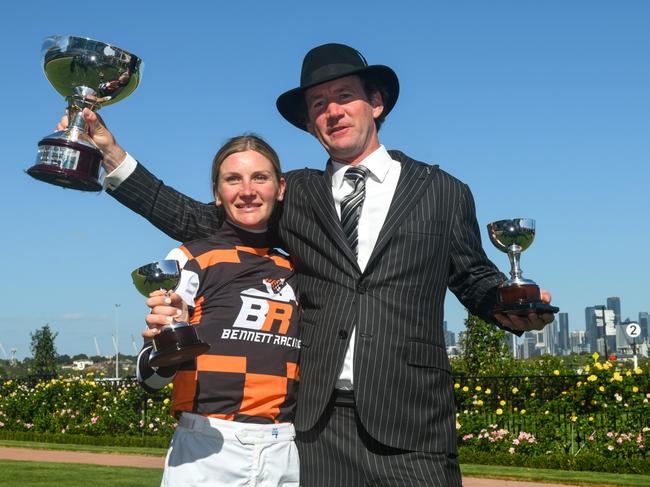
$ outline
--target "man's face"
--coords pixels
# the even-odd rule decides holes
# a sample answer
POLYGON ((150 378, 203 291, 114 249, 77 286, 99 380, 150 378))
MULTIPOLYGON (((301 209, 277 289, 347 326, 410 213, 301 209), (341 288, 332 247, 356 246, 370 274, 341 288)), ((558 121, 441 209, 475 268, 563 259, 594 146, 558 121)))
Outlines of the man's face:
POLYGON ((374 119, 380 116, 384 108, 381 96, 377 91, 368 99, 361 80, 356 74, 324 83, 308 89, 305 94, 305 98, 307 109, 307 130, 317 138, 332 158, 340 162, 346 162, 352 164, 358 163, 379 147, 377 132, 374 119))

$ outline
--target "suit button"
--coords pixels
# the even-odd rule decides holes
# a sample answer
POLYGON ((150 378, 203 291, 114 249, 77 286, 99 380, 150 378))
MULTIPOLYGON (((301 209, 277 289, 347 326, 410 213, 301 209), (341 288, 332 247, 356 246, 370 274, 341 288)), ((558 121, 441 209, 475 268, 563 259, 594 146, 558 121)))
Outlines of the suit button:
POLYGON ((345 330, 339 330, 338 335, 340 339, 344 340, 348 338, 348 332, 345 330))
POLYGON ((361 283, 357 285, 357 291, 359 294, 363 294, 367 291, 367 287, 363 284, 361 284, 361 283))

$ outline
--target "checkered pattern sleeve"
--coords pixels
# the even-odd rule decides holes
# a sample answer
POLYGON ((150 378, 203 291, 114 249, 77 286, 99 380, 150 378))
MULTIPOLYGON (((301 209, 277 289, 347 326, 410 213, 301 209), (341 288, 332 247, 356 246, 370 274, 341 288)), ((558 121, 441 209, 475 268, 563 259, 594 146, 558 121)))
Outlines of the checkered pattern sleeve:
POLYGON ((153 393, 161 389, 174 380, 178 367, 176 366, 158 367, 156 368, 149 365, 149 357, 153 347, 150 342, 145 344, 138 357, 137 364, 137 379, 143 389, 148 392, 153 393))

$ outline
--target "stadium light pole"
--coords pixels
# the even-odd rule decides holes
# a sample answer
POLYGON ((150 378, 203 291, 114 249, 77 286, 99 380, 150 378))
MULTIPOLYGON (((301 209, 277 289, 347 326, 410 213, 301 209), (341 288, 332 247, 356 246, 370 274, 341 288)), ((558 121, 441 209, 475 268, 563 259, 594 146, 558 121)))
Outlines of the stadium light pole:
POLYGON ((115 304, 115 356, 116 354, 115 363, 115 378, 118 379, 119 377, 119 312, 120 304, 115 304))

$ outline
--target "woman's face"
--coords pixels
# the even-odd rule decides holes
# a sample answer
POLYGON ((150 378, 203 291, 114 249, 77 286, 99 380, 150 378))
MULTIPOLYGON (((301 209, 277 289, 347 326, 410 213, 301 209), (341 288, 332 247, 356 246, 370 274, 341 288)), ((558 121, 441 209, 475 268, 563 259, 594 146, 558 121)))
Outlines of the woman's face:
POLYGON ((285 184, 284 177, 277 181, 272 163, 264 156, 254 150, 248 150, 232 154, 226 158, 220 166, 217 186, 215 192, 215 198, 218 206, 223 206, 229 220, 233 223, 241 227, 252 230, 265 230, 275 203, 283 199, 285 184))

